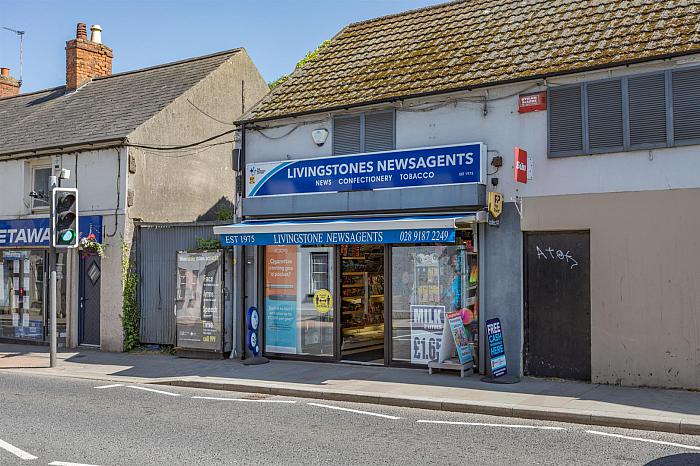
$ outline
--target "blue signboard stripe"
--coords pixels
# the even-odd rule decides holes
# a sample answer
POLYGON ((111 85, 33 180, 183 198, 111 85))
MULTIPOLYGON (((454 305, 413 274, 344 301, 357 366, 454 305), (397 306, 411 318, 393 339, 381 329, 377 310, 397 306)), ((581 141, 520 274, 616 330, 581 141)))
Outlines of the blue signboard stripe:
POLYGON ((252 163, 246 167, 250 175, 248 197, 334 192, 458 184, 483 183, 484 156, 485 146, 481 143, 472 143, 459 145, 390 151, 289 161, 252 163))
POLYGON ((432 229, 367 230, 343 231, 294 232, 293 230, 283 233, 220 234, 220 241, 223 246, 285 245, 349 244, 398 244, 421 243, 453 243, 455 239, 455 228, 436 228, 432 229))
POLYGON ((257 185, 253 189, 249 195, 254 196, 260 188, 264 185, 267 180, 273 176, 278 172, 286 167, 290 165, 295 162, 286 162, 281 164, 277 167, 273 169, 268 173, 264 175, 264 176, 257 185))
MULTIPOLYGON (((32 218, 30 219, 22 219, 0 220, 0 247, 46 246, 49 246, 50 234, 50 218, 32 218)), ((81 236, 85 236, 92 232, 95 236, 97 242, 102 242, 102 216, 79 216, 79 227, 81 236)))

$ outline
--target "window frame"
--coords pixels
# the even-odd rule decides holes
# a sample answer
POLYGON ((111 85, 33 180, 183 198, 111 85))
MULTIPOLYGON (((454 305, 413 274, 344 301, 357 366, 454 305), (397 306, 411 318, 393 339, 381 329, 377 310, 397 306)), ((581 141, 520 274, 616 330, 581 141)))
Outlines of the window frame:
MULTIPOLYGON (((33 191, 46 193, 48 196, 48 184, 41 189, 37 189, 36 182, 36 172, 39 170, 48 170, 50 178, 52 167, 50 163, 37 163, 29 166, 30 185, 30 189, 27 195, 33 191)), ((38 199, 34 198, 30 198, 31 200, 30 209, 32 213, 42 212, 46 212, 50 210, 50 206, 51 200, 47 198, 45 201, 46 205, 37 206, 35 203, 38 199)))
POLYGON ((678 142, 674 140, 673 115, 673 102, 672 81, 674 72, 687 70, 700 69, 698 66, 694 66, 644 72, 611 78, 605 78, 584 82, 561 85, 547 90, 547 158, 560 158, 578 156, 597 155, 601 154, 676 147, 681 146, 700 144, 700 138, 678 142), (666 142, 635 144, 630 144, 629 79, 652 75, 664 75, 664 92, 666 116, 665 126, 666 130, 666 142), (588 109, 587 89, 589 84, 616 80, 621 81, 622 91, 623 146, 591 149, 589 144, 588 109), (581 150, 562 151, 552 152, 550 145, 550 135, 552 130, 550 102, 550 89, 562 89, 575 87, 580 88, 581 98, 581 113, 583 145, 581 150))
POLYGON ((396 113, 395 109, 389 109, 387 110, 383 110, 360 112, 337 115, 333 116, 332 129, 333 133, 332 154, 334 156, 339 156, 356 155, 354 154, 336 154, 335 147, 336 121, 339 119, 343 119, 360 118, 360 151, 358 154, 370 153, 366 151, 365 127, 366 123, 366 115, 370 114, 373 115, 386 113, 392 115, 392 150, 396 150, 396 113))
POLYGON ((330 282, 330 254, 326 251, 313 251, 309 253, 309 296, 313 296, 318 291, 322 289, 328 289, 330 282), (317 275, 321 275, 325 278, 322 279, 326 284, 325 288, 316 288, 317 283, 314 277, 317 275), (318 264, 325 264, 326 271, 317 271, 314 266, 318 264), (325 257, 325 262, 318 263, 313 260, 317 257, 325 257))

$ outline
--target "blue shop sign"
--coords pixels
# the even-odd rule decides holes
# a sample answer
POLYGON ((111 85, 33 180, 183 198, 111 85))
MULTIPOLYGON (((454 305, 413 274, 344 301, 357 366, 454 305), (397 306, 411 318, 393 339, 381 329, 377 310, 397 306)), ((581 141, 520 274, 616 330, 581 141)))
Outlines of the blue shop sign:
POLYGON ((253 163, 247 165, 247 197, 254 197, 329 192, 353 191, 440 185, 484 183, 484 166, 486 147, 481 142, 455 145, 380 152, 342 156, 273 162, 253 163))
POLYGON ((309 232, 263 233, 233 234, 220 234, 220 241, 223 246, 281 245, 356 244, 386 244, 455 242, 455 228, 439 228, 437 229, 416 229, 382 230, 327 231, 309 232))
MULTIPOLYGON (((0 247, 49 246, 50 234, 50 218, 34 218, 27 219, 0 220, 0 247)), ((85 236, 90 233, 94 233, 97 242, 102 242, 102 216, 79 216, 79 227, 81 236, 85 236)))

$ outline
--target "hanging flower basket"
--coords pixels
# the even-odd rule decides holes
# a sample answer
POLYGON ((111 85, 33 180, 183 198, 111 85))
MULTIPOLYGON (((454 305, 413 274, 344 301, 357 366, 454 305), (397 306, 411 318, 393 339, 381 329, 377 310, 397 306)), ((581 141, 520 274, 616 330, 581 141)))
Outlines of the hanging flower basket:
POLYGON ((104 245, 98 242, 94 234, 90 233, 85 237, 81 238, 79 243, 80 251, 81 255, 84 257, 92 255, 97 255, 102 258, 104 257, 104 245))

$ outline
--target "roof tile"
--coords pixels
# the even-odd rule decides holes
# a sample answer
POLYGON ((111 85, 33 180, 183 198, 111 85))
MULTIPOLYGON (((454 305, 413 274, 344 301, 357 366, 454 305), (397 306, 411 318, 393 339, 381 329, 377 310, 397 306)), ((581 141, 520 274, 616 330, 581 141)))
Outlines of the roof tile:
POLYGON ((427 93, 454 90, 545 75, 567 73, 591 67, 602 67, 635 60, 651 60, 659 57, 700 51, 700 32, 696 16, 700 10, 700 0, 462 0, 349 25, 325 46, 316 58, 294 73, 246 115, 247 120, 263 120, 427 93))
POLYGON ((200 81, 241 49, 236 49, 211 55, 95 79, 74 92, 66 92, 65 86, 9 98, 0 99, 0 154, 6 154, 124 138, 183 93, 200 81))

